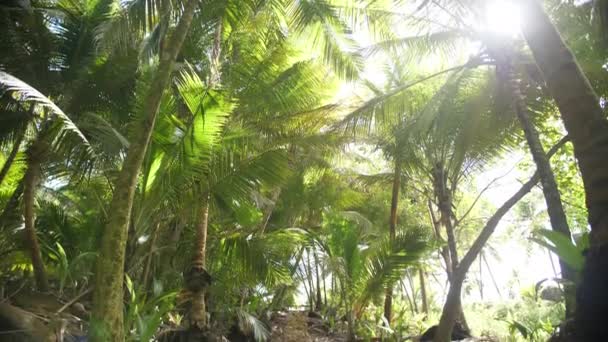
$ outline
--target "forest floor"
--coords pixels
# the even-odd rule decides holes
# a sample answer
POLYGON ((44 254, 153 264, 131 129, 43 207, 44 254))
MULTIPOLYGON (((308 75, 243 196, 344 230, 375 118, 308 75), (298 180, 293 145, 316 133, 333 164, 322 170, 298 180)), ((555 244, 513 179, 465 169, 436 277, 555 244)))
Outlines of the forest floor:
POLYGON ((272 326, 271 341, 284 342, 337 342, 346 341, 346 337, 339 334, 332 333, 326 323, 320 318, 309 315, 306 311, 289 311, 287 312, 278 312, 272 321, 272 326))

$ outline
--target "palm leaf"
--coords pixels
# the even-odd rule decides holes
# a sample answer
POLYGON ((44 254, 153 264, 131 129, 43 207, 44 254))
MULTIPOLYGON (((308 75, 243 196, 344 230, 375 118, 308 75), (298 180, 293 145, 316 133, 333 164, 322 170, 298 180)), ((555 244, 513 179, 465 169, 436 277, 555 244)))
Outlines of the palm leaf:
POLYGON ((74 135, 83 143, 92 156, 93 152, 90 144, 88 140, 85 136, 69 117, 56 104, 33 87, 13 76, 4 72, 0 71, 0 85, 4 90, 4 91, 12 93, 14 98, 20 102, 31 102, 49 110, 51 115, 61 124, 60 129, 60 137, 65 133, 69 133, 74 135))

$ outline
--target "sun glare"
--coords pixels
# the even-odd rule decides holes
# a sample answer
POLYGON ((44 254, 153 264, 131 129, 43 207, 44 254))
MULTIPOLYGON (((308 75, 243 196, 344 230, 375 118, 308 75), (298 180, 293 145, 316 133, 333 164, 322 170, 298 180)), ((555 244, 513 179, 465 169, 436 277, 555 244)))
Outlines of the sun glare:
POLYGON ((495 33, 507 36, 513 36, 518 35, 521 21, 521 14, 520 10, 512 1, 504 0, 496 0, 492 1, 488 1, 485 11, 485 27, 486 29, 495 33))

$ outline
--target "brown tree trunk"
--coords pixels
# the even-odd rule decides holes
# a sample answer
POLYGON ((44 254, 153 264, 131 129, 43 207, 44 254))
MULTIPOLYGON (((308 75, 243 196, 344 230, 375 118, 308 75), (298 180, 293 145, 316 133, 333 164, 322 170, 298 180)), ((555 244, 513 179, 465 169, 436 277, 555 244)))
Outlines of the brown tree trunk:
POLYGON ((576 308, 576 322, 575 327, 577 340, 608 340, 608 325, 604 324, 602 318, 608 316, 608 276, 605 271, 608 267, 608 121, 600 105, 599 99, 578 64, 574 56, 564 42, 539 1, 519 0, 523 12, 526 16, 522 30, 526 40, 544 77, 548 87, 560 110, 561 116, 574 148, 574 152, 583 180, 591 230, 590 241, 591 247, 587 254, 582 280, 578 288, 576 308))
MULTIPOLYGON (((396 236, 397 213, 398 207, 399 194, 401 183, 401 165, 400 161, 396 157, 394 168, 393 182, 391 204, 389 223, 389 232, 390 240, 393 241, 396 236)), ((391 323, 392 317, 392 307, 393 289, 392 285, 387 287, 385 291, 384 312, 384 316, 389 325, 391 323)))
POLYGON ((196 251, 192 263, 190 271, 185 280, 187 289, 192 293, 192 305, 190 309, 190 326, 204 331, 207 327, 207 317, 205 295, 205 290, 208 285, 205 281, 208 276, 206 269, 206 256, 208 229, 210 197, 207 193, 203 197, 204 202, 201 208, 197 225, 196 251))
POLYGON ((425 315, 423 319, 425 320, 428 315, 429 310, 428 309, 428 298, 426 288, 425 271, 421 268, 418 269, 419 273, 420 289, 421 293, 422 311, 425 315))
POLYGON ((35 223, 35 200, 36 190, 40 180, 40 175, 41 169, 40 160, 43 156, 43 152, 38 141, 33 143, 28 152, 28 164, 26 172, 24 176, 24 219, 25 227, 24 232, 26 241, 29 249, 35 277, 36 285, 39 291, 45 292, 49 290, 48 281, 36 232, 35 223))
POLYGON ((25 129, 21 129, 18 133, 13 145, 12 149, 5 162, 0 172, 0 185, 2 185, 4 179, 8 173, 17 155, 20 148, 25 135, 25 129))
POLYGON ((315 310, 320 313, 322 306, 322 298, 320 277, 321 277, 319 270, 319 261, 318 256, 316 250, 315 250, 313 255, 314 257, 315 266, 316 284, 316 301, 315 310))
POLYGON ((418 307, 416 295, 416 291, 414 285, 411 273, 410 274, 409 269, 406 274, 406 277, 408 281, 409 287, 411 291, 412 298, 412 302, 414 306, 414 311, 417 313, 419 313, 419 309, 418 307))
POLYGON ((124 341, 123 304, 123 287, 125 252, 128 226, 139 172, 153 131, 162 95, 169 82, 175 61, 190 28, 199 0, 188 0, 184 5, 181 18, 171 36, 166 49, 162 50, 157 70, 146 95, 143 106, 144 117, 137 132, 130 145, 116 184, 116 188, 111 202, 108 220, 105 227, 97 260, 95 279, 96 288, 94 289, 90 337, 92 341, 124 341))
MULTIPOLYGON (((568 238, 568 241, 572 239, 568 223, 561 200, 561 196, 552 170, 549 161, 540 141, 539 134, 531 120, 525 98, 520 89, 520 85, 516 75, 512 61, 509 57, 505 64, 507 68, 506 73, 508 85, 510 89, 516 113, 523 130, 540 178, 543 192, 552 229, 568 238)), ((566 311, 566 317, 571 317, 574 313, 574 295, 572 286, 567 286, 565 295, 566 311)), ((576 275, 574 271, 560 258, 560 267, 563 278, 574 283, 576 275)))
MULTIPOLYGON (((446 266, 445 270, 447 275, 448 280, 451 279, 452 271, 452 267, 450 259, 449 252, 447 245, 443 244, 439 252, 446 266)), ((432 202, 429 198, 428 203, 428 207, 432 223, 434 229, 434 233, 437 240, 442 240, 440 226, 440 222, 436 219, 433 208, 432 202)))
MULTIPOLYGON (((435 196, 437 200, 440 217, 440 222, 443 226, 446 232, 447 242, 447 249, 449 253, 450 270, 447 274, 450 285, 455 272, 458 268, 459 262, 455 232, 455 228, 452 220, 454 216, 452 209, 452 193, 448 185, 448 177, 446 171, 443 166, 438 164, 435 168, 433 176, 435 196)), ((469 330, 464 312, 460 300, 454 303, 457 305, 458 316, 457 320, 462 324, 463 328, 467 331, 469 330)))
MULTIPOLYGON (((529 181, 524 184, 519 190, 500 207, 488 221, 468 251, 462 259, 457 269, 455 269, 450 286, 446 302, 443 308, 440 322, 434 337, 434 342, 447 342, 451 340, 451 335, 453 327, 458 317, 458 312, 461 307, 461 300, 460 300, 462 285, 469 269, 493 233, 503 216, 537 184, 540 178, 537 171, 529 181)), ((549 158, 568 141, 563 139, 551 149, 547 155, 549 158)))

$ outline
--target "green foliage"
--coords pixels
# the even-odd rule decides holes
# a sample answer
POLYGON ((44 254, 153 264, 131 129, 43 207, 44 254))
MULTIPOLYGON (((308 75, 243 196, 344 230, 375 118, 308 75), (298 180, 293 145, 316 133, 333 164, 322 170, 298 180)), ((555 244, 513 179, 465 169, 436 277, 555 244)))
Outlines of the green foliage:
POLYGON ((535 232, 536 236, 537 237, 531 238, 531 240, 548 249, 554 253, 576 271, 581 272, 584 265, 584 251, 588 249, 589 245, 589 238, 588 233, 583 234, 577 241, 576 243, 562 234, 561 233, 549 230, 539 230, 535 232))
MULTIPOLYGON (((421 290, 403 284, 408 271, 423 266, 434 277, 444 272, 440 259, 428 252, 439 249, 443 231, 433 238, 429 213, 436 205, 433 169, 445 171, 458 247, 468 246, 493 208, 488 199, 478 197, 476 182, 486 168, 501 168, 502 156, 522 150, 520 129, 515 125, 511 98, 496 65, 495 38, 468 21, 482 19, 483 1, 421 1, 417 2, 321 0, 297 1, 213 0, 201 4, 171 75, 170 85, 162 91, 157 118, 137 182, 126 249, 126 295, 125 326, 131 340, 150 341, 162 326, 179 324, 184 314, 180 296, 181 276, 199 247, 195 242, 202 205, 209 203, 206 267, 214 280, 206 293, 213 324, 234 323, 257 340, 268 340, 270 328, 264 317, 270 311, 298 306, 305 299, 339 330, 342 316, 359 336, 400 338, 421 332, 437 320, 443 278, 428 280, 429 317, 414 309, 422 297, 421 290), (387 238, 395 170, 400 170, 396 239, 387 238), (382 316, 382 300, 387 286, 395 287, 396 314, 390 325, 382 316)), ((185 2, 162 0, 141 1, 61 0, 57 1, 12 1, 10 7, 0 5, 0 166, 4 164, 20 134, 25 139, 0 186, 0 275, 7 280, 29 280, 32 267, 21 229, 21 181, 28 163, 25 151, 38 140, 52 147, 41 161, 41 178, 36 190, 35 224, 54 292, 64 301, 96 284, 88 283, 105 223, 112 214, 109 207, 128 147, 141 129, 144 103, 185 2)), ((547 219, 533 197, 518 209, 536 232, 532 239, 580 271, 588 238, 584 190, 571 145, 567 145, 551 159, 571 226, 581 236, 575 243, 544 229, 547 219)), ((536 302, 524 294, 520 301, 470 306, 464 294, 466 312, 475 332, 499 335, 501 340, 545 340, 564 312, 562 303, 536 302)), ((548 9, 600 96, 607 98, 606 46, 590 3, 548 0, 548 9)), ((557 112, 527 51, 514 42, 516 70, 545 148, 564 136, 557 112)))
POLYGON ((125 276, 125 284, 129 300, 125 315, 125 330, 132 332, 129 337, 129 341, 150 341, 157 332, 165 317, 173 308, 177 292, 171 292, 163 291, 161 283, 156 283, 153 287, 153 291, 148 297, 144 291, 138 291, 130 278, 131 277, 125 276))

